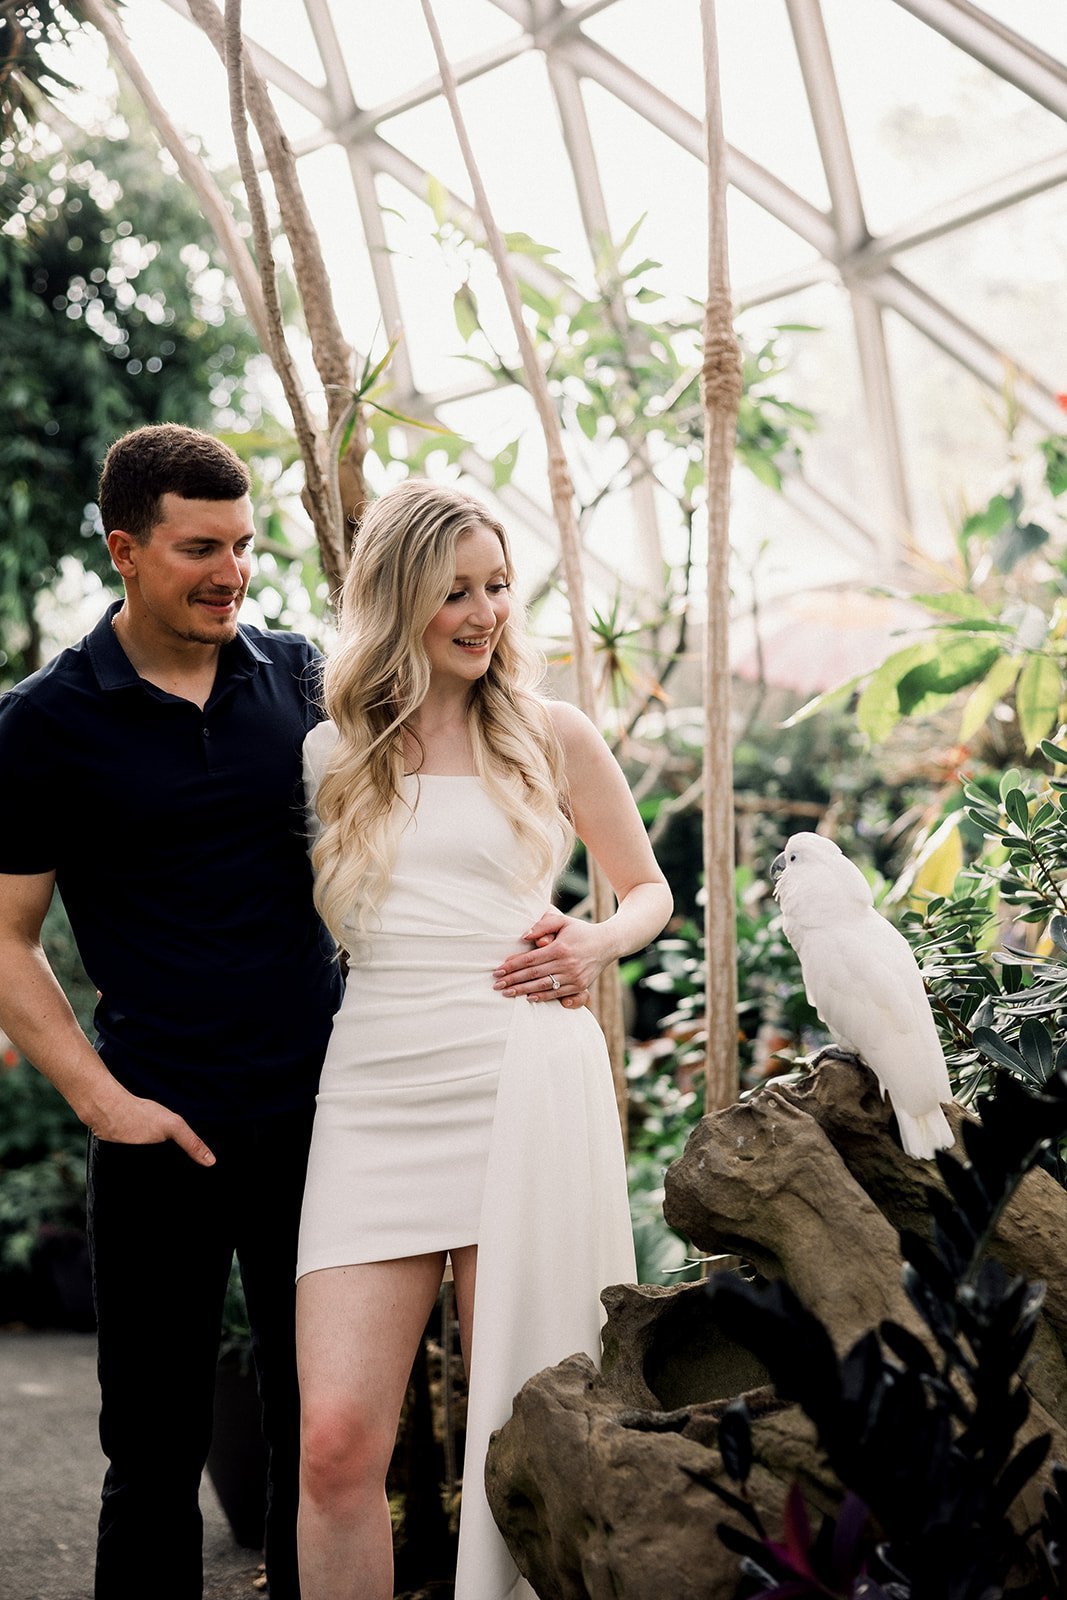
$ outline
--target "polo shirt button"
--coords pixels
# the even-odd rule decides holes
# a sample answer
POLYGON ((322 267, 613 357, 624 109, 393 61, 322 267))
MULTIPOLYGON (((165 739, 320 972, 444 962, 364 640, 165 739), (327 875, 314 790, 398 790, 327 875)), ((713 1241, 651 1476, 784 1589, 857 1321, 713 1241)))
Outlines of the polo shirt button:
POLYGON ((202 730, 203 737, 206 739, 210 737, 210 729, 205 726, 202 730))

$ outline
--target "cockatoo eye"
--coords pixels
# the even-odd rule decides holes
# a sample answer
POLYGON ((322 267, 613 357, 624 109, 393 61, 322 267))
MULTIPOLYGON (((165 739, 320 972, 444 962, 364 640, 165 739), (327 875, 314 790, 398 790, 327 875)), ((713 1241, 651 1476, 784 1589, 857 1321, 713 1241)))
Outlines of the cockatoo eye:
POLYGON ((789 859, 791 862, 797 859, 796 852, 790 854, 789 859))

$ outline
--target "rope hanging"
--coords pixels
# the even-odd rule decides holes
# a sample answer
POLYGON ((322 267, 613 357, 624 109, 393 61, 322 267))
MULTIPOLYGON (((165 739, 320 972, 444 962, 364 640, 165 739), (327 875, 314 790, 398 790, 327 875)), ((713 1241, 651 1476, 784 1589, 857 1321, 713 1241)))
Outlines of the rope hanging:
POLYGON ((708 291, 703 326, 703 389, 707 499, 707 614, 703 668, 706 733, 703 758, 707 1057, 706 1062, 706 1108, 709 1112, 732 1104, 739 1095, 734 849, 733 775, 728 644, 729 600, 729 523, 730 483, 742 382, 741 353, 734 333, 727 244, 725 139, 723 135, 714 0, 701 0, 708 179, 708 291))
MULTIPOLYGON (((579 707, 593 720, 597 720, 592 647, 588 628, 579 532, 574 510, 574 489, 566 459, 558 415, 522 313, 521 298, 506 246, 489 203, 459 106, 456 84, 429 0, 422 0, 422 7, 439 66, 443 90, 474 194, 475 203, 506 299, 520 353, 527 385, 538 412, 546 443, 551 500, 560 538, 562 563, 571 615, 573 654, 579 707)), ((613 966, 600 977, 594 997, 594 1008, 607 1041, 624 1139, 626 1135, 627 1090, 624 1066, 624 1038, 618 976, 613 966)), ((605 920, 614 911, 615 899, 603 872, 590 859, 590 885, 594 920, 605 920)))

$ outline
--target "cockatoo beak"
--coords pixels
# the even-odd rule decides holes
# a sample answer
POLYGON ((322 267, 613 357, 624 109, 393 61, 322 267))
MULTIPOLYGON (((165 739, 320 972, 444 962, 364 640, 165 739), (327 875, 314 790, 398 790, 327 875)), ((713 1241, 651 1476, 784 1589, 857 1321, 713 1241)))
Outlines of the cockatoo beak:
POLYGON ((777 855, 771 863, 770 874, 772 885, 776 885, 778 879, 784 871, 786 867, 786 862, 785 853, 783 852, 777 855))

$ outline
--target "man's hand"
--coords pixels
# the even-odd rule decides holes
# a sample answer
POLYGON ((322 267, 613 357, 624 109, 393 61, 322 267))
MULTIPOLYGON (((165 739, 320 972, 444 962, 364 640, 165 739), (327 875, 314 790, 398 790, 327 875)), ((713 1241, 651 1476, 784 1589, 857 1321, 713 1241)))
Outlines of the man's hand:
POLYGON ((155 1101, 139 1098, 123 1090, 122 1097, 115 1105, 87 1120, 92 1132, 98 1139, 118 1144, 141 1145, 173 1141, 197 1163, 206 1167, 215 1164, 215 1155, 183 1118, 155 1101))

